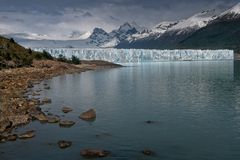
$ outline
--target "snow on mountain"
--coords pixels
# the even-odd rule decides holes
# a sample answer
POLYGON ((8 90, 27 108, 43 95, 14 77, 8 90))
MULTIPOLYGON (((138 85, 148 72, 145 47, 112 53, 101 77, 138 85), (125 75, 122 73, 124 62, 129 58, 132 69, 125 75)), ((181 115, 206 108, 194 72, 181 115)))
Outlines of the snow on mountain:
POLYGON ((95 28, 93 31, 93 32, 89 38, 89 42, 90 44, 94 44, 100 47, 114 47, 120 42, 126 39, 127 39, 134 34, 135 34, 145 29, 145 28, 138 25, 134 22, 130 23, 126 22, 117 29, 116 29, 109 33, 100 28, 95 28))
POLYGON ((74 40, 86 39, 91 35, 91 31, 90 33, 89 31, 84 33, 77 31, 72 31, 72 32, 69 37, 69 39, 74 40))
POLYGON ((118 45, 120 41, 118 40, 120 39, 114 38, 110 40, 110 41, 105 43, 100 46, 102 48, 113 48, 118 45))
POLYGON ((155 26, 151 29, 149 30, 145 30, 132 35, 131 37, 127 39, 130 42, 134 41, 141 40, 141 41, 145 39, 147 40, 152 39, 157 39, 163 35, 164 34, 168 34, 168 33, 172 35, 174 33, 177 35, 183 34, 187 34, 197 30, 201 28, 206 26, 208 23, 216 18, 216 15, 215 10, 207 10, 209 11, 204 11, 200 13, 194 15, 187 19, 186 19, 179 21, 167 22, 162 22, 155 26))
POLYGON ((219 19, 228 19, 226 20, 232 19, 236 19, 240 18, 240 2, 231 8, 227 10, 221 14, 220 13, 219 19))
POLYGON ((105 43, 109 42, 111 38, 109 34, 107 32, 100 28, 95 28, 90 36, 88 41, 89 41, 90 44, 95 44, 96 46, 100 46, 105 43))
POLYGON ((162 35, 164 33, 170 28, 177 24, 179 22, 175 21, 177 22, 169 22, 165 21, 167 22, 162 22, 158 24, 151 29, 150 30, 146 29, 141 32, 139 32, 131 36, 128 40, 129 41, 137 40, 147 38, 155 38, 155 39, 162 35))
POLYGON ((211 21, 217 18, 215 10, 206 10, 208 11, 203 11, 194 15, 187 19, 179 21, 180 22, 170 28, 169 31, 177 31, 177 34, 182 34, 188 32, 192 32, 194 29, 194 31, 204 27, 211 21))

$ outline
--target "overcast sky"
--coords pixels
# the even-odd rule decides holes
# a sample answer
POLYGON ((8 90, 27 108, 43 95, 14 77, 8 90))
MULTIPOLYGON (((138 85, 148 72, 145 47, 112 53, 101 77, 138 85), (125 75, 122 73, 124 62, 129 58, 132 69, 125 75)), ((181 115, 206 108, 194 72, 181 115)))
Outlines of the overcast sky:
POLYGON ((139 24, 147 27, 151 27, 162 21, 172 21, 182 19, 204 10, 213 9, 220 11, 227 9, 239 2, 239 0, 0 0, 0 33, 13 32, 19 32, 43 34, 49 35, 57 39, 61 39, 62 37, 67 36, 73 31, 77 31, 84 33, 91 30, 95 27, 100 27, 108 31, 109 31, 117 27, 121 24, 127 21, 130 22, 134 21, 139 24))

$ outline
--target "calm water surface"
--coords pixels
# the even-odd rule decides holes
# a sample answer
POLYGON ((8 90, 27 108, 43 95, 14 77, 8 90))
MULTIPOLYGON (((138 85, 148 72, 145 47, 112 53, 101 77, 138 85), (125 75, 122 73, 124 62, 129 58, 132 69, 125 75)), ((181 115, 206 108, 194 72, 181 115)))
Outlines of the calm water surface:
POLYGON ((36 138, 24 141, 20 140, 3 144, 0 144, 0 160, 67 160, 76 160, 83 159, 80 155, 80 150, 86 148, 100 148, 112 151, 112 156, 104 159, 157 160, 240 160, 240 66, 239 62, 225 61, 220 62, 179 62, 145 63, 129 67, 91 71, 80 74, 67 75, 56 77, 50 80, 46 80, 33 88, 36 90, 44 87, 43 83, 47 83, 51 88, 50 90, 43 90, 40 97, 48 97, 52 99, 52 104, 43 106, 43 111, 49 112, 61 116, 62 119, 73 120, 77 123, 71 128, 61 128, 56 124, 41 124, 37 121, 14 131, 19 133, 31 129, 36 130, 36 138), (80 113, 90 108, 95 108, 97 112, 97 119, 93 122, 86 122, 79 119, 80 113), (56 142, 63 139, 73 141, 72 147, 64 150, 59 149, 56 142), (144 156, 140 151, 146 148, 153 150, 156 154, 151 157, 144 156), (64 114, 60 110, 64 106, 68 106, 74 109, 72 113, 64 114), (155 124, 145 124, 147 120, 157 121, 155 124))

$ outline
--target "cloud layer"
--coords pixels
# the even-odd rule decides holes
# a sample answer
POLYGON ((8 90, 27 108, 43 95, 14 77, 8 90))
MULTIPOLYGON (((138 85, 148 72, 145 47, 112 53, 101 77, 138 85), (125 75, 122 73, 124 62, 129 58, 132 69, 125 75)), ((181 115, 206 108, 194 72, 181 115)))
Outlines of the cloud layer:
POLYGON ((117 27, 121 24, 127 21, 134 21, 139 24, 147 27, 151 27, 156 24, 162 21, 166 21, 177 20, 188 17, 195 13, 209 9, 216 9, 221 11, 232 6, 238 2, 238 0, 203 0, 199 1, 195 0, 149 0, 77 0, 0 0, 0 33, 32 33, 48 35, 48 38, 55 39, 66 39, 74 32, 78 32, 81 34, 91 31, 93 28, 98 27, 104 28, 105 30, 109 31, 117 27))

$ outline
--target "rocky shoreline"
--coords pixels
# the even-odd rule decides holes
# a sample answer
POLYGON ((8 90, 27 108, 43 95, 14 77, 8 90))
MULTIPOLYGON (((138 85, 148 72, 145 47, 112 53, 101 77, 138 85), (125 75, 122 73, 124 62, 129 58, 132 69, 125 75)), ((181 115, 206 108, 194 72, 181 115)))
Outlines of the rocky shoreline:
MULTIPOLYGON (((45 103, 47 103, 50 101, 30 98, 26 95, 32 87, 36 84, 40 83, 42 80, 51 78, 59 75, 66 74, 79 73, 100 68, 111 68, 122 67, 119 65, 102 61, 83 61, 81 65, 76 65, 64 63, 56 61, 45 60, 43 61, 33 61, 32 67, 28 67, 11 69, 0 70, 0 141, 5 139, 2 137, 8 138, 6 137, 11 136, 11 132, 13 128, 30 123, 32 120, 47 121, 52 119, 48 118, 41 110, 39 106, 45 103)), ((38 94, 36 93, 29 93, 32 94, 38 94)))

